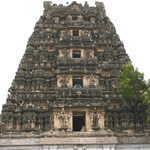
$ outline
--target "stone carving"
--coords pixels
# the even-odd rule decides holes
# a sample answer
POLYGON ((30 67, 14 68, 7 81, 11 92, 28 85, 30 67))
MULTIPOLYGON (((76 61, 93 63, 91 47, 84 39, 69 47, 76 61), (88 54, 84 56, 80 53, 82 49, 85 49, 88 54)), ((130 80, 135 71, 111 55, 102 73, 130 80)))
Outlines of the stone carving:
POLYGON ((123 111, 118 110, 116 111, 107 112, 105 115, 105 128, 118 131, 119 130, 133 130, 140 131, 145 129, 143 128, 147 128, 146 125, 142 124, 146 121, 142 122, 142 120, 146 120, 144 119, 144 115, 137 111, 136 114, 131 111, 133 110, 128 110, 128 113, 127 110, 121 110, 123 111))
POLYGON ((89 7, 88 3, 89 2, 85 1, 84 8, 86 12, 88 11, 89 7))
POLYGON ((68 58, 70 52, 66 49, 64 49, 64 57, 67 58, 68 58))
POLYGON ((74 145, 73 150, 86 150, 86 146, 84 145, 76 145, 78 146, 75 146, 74 145))
POLYGON ((2 120, 2 117, 0 115, 0 133, 5 132, 5 124, 2 120))
POLYGON ((24 129, 25 130, 30 130, 28 131, 33 130, 35 130, 36 114, 34 113, 30 113, 32 112, 28 113, 25 113, 23 116, 23 123, 24 127, 23 125, 24 129))
POLYGON ((68 22, 71 22, 72 20, 72 18, 69 14, 66 19, 67 19, 68 22))
MULTIPOLYGON (((105 111, 104 121, 106 130, 122 131, 127 130, 145 131, 150 129, 149 125, 146 121, 145 109, 143 105, 135 108, 134 112, 130 107, 126 108, 126 105, 120 103, 121 99, 117 91, 119 80, 116 78, 121 70, 121 66, 130 60, 124 48, 123 44, 120 40, 117 34, 114 26, 106 15, 103 3, 97 1, 95 7, 90 7, 86 1, 83 6, 75 2, 67 6, 52 4, 52 2, 44 2, 44 13, 40 18, 36 24, 33 33, 29 39, 25 53, 21 61, 17 72, 9 91, 9 93, 6 104, 3 105, 2 114, 2 121, 0 121, 0 131, 3 131, 3 124, 5 127, 5 132, 33 132, 42 131, 40 132, 51 130, 55 132, 55 124, 60 123, 60 130, 68 131, 68 129, 72 131, 70 123, 72 119, 68 119, 68 111, 65 111, 62 105, 70 111, 70 115, 75 108, 80 111, 86 109, 85 116, 90 117, 90 124, 93 125, 89 127, 87 121, 83 116, 77 117, 77 121, 81 119, 84 127, 89 131, 93 130, 98 131, 98 124, 103 120, 99 120, 98 113, 100 109, 104 109, 105 111), (72 59, 70 56, 73 49, 81 50, 83 58, 79 55, 72 59), (55 118, 54 114, 62 107, 59 117, 55 118), (83 88, 76 89, 72 87, 76 84, 80 84, 83 88), (71 76, 79 76, 79 79, 71 80, 71 76), (59 59, 59 52, 62 51, 61 57, 59 59), (92 113, 88 111, 95 107, 92 113)), ((77 149, 85 149, 83 148, 78 146, 77 149)))
POLYGON ((116 79, 115 81, 113 80, 111 81, 112 89, 113 90, 116 92, 117 92, 118 86, 118 81, 116 79))
POLYGON ((96 107, 94 107, 93 114, 93 128, 98 128, 98 116, 97 112, 96 107))
POLYGON ((29 129, 30 130, 31 129, 31 125, 32 121, 31 120, 27 120, 24 126, 25 129, 29 129))
POLYGON ((50 8, 52 3, 51 1, 47 2, 49 1, 46 1, 42 4, 44 4, 44 9, 46 9, 46 10, 50 8))
POLYGON ((81 9, 80 10, 80 5, 78 4, 74 1, 70 6, 71 11, 80 11, 81 9))
POLYGON ((93 55, 92 50, 88 50, 87 48, 85 55, 86 53, 86 58, 93 58, 93 55))
POLYGON ((70 40, 71 34, 72 33, 68 30, 66 30, 62 32, 60 36, 60 41, 63 40, 70 40))
POLYGON ((89 86, 90 88, 94 88, 95 86, 95 80, 93 74, 91 74, 90 79, 90 85, 89 86))
POLYGON ((84 30, 82 33, 83 38, 84 37, 88 37, 89 35, 89 31, 88 30, 84 30))
POLYGON ((60 79, 61 86, 62 88, 66 88, 67 86, 67 80, 65 74, 63 74, 61 81, 60 79))
POLYGON ((63 107, 60 113, 60 116, 59 116, 61 127, 62 129, 67 128, 67 115, 64 109, 63 107))

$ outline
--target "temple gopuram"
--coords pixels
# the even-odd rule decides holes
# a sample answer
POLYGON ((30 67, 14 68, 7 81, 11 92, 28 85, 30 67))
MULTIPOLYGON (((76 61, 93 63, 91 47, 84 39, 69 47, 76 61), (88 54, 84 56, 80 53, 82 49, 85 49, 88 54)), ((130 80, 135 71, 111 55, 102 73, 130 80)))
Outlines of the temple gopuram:
POLYGON ((28 41, 25 52, 20 63, 14 79, 8 91, 8 96, 5 104, 3 105, 0 123, 0 150, 91 150, 150 150, 150 123, 146 122, 147 117, 144 105, 137 105, 135 109, 122 103, 122 96, 118 93, 119 81, 119 76, 121 72, 121 66, 131 61, 118 35, 114 26, 106 14, 103 2, 95 2, 95 6, 91 7, 86 1, 84 5, 74 2, 66 6, 53 4, 49 0, 44 3, 44 10, 43 14, 39 19, 35 26, 34 30, 28 41))

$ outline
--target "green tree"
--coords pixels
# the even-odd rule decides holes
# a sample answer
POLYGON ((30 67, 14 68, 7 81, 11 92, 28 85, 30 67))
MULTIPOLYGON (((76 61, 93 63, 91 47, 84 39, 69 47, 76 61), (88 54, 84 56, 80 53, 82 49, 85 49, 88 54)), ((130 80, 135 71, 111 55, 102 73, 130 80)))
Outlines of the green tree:
POLYGON ((121 94, 122 98, 122 103, 127 106, 134 109, 135 108, 139 106, 143 103, 144 104, 146 104, 147 108, 148 119, 146 120, 150 120, 150 82, 147 83, 144 79, 144 74, 138 71, 138 68, 134 69, 133 65, 130 62, 122 66, 122 68, 121 73, 119 77, 120 81, 120 85, 118 91, 121 94))
POLYGON ((147 107, 147 111, 146 109, 147 115, 147 121, 150 122, 150 79, 148 82, 148 87, 145 93, 144 92, 144 96, 143 105, 144 103, 147 107))

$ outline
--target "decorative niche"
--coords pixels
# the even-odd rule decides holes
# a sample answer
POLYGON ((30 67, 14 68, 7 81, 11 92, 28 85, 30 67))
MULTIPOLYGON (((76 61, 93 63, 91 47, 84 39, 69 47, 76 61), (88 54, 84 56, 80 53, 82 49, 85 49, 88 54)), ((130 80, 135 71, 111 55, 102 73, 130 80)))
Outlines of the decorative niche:
POLYGON ((81 50, 72 50, 72 58, 81 58, 81 50))

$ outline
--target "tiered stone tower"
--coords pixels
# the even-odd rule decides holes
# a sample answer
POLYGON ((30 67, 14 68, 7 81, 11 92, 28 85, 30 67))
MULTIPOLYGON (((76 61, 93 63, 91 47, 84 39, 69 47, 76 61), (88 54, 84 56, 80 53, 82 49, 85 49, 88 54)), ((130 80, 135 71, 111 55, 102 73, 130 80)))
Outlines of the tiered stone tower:
MULTIPOLYGON (((117 93, 118 85, 118 76, 121 70, 121 66, 130 60, 117 34, 114 26, 106 15, 103 3, 96 1, 96 7, 89 7, 86 1, 84 6, 75 2, 68 6, 51 4, 51 2, 44 2, 44 13, 36 24, 34 31, 29 39, 25 53, 22 59, 15 77, 9 90, 9 94, 7 99, 7 103, 3 105, 1 127, 1 145, 33 145, 55 145, 56 148, 49 146, 49 149, 59 149, 58 144, 71 144, 70 149, 86 149, 91 148, 85 144, 94 144, 90 147, 97 149, 96 145, 101 144, 107 144, 106 149, 114 150, 115 146, 112 146, 120 141, 128 143, 132 138, 130 140, 124 139, 120 139, 118 135, 134 135, 140 131, 148 133, 150 127, 146 120, 146 115, 143 106, 138 107, 134 110, 121 104, 121 96, 117 93), (14 139, 19 138, 15 144, 14 139), (8 137, 13 139, 8 142, 8 137), (50 138, 42 138, 46 136, 50 138)), ((140 135, 139 139, 134 141, 139 142, 144 140, 140 138, 146 136, 140 135)))

